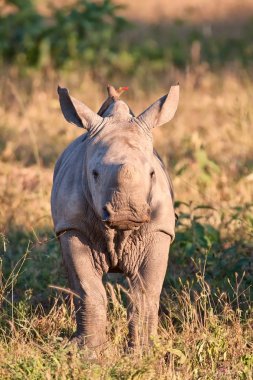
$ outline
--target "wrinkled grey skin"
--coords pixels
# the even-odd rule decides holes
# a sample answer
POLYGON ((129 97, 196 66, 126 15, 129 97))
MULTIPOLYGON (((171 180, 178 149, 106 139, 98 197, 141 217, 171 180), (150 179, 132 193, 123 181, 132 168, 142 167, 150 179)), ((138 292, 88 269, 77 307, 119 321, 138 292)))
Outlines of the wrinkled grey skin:
POLYGON ((167 266, 169 248, 174 236, 175 217, 174 213, 172 188, 169 178, 166 174, 162 163, 153 149, 152 128, 168 122, 175 115, 179 96, 179 86, 172 86, 169 93, 157 101, 138 117, 134 117, 126 104, 120 100, 114 100, 104 113, 100 116, 69 95, 66 89, 58 88, 59 97, 62 111, 67 121, 87 129, 88 133, 79 137, 67 147, 58 160, 55 167, 51 202, 53 219, 56 233, 59 237, 63 257, 67 270, 71 288, 76 295, 75 301, 77 328, 76 337, 90 348, 102 349, 106 340, 106 323, 107 303, 106 294, 102 281, 102 275, 111 271, 121 272, 127 276, 130 284, 128 313, 130 346, 147 345, 157 329, 159 300, 167 266))

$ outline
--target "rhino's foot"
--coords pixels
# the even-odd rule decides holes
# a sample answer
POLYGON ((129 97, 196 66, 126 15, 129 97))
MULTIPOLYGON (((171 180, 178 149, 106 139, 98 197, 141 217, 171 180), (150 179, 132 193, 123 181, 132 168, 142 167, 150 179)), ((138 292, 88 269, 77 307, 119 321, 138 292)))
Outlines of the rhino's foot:
POLYGON ((68 350, 69 348, 69 355, 70 353, 71 357, 74 352, 78 352, 78 354, 80 354, 87 360, 96 360, 100 357, 99 356, 95 350, 87 347, 85 343, 85 338, 86 337, 81 334, 75 334, 69 339, 64 340, 64 348, 68 350))
POLYGON ((85 336, 81 334, 76 333, 70 338, 69 343, 69 344, 74 346, 75 344, 79 349, 80 347, 80 349, 85 347, 85 336))
POLYGON ((127 355, 134 355, 136 354, 141 355, 148 354, 152 348, 150 345, 125 345, 124 348, 124 353, 127 355))

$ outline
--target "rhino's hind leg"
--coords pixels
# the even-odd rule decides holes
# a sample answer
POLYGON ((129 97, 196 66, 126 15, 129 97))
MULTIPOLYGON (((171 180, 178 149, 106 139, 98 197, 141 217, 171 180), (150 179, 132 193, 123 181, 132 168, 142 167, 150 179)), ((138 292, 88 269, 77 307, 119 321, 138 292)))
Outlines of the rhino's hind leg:
POLYGON ((129 335, 130 340, 129 343, 130 348, 141 347, 143 348, 148 347, 157 333, 159 304, 160 300, 160 295, 166 272, 171 238, 167 234, 157 232, 153 242, 148 249, 144 260, 137 274, 133 275, 130 279, 130 300, 128 309, 129 335))
POLYGON ((73 340, 80 345, 84 344, 91 348, 101 350, 106 340, 106 322, 107 302, 106 293, 102 281, 102 277, 95 269, 92 263, 89 247, 86 245, 81 233, 73 230, 64 232, 60 237, 61 248, 65 265, 67 270, 71 289, 75 294, 74 299, 76 314, 77 330, 73 340))

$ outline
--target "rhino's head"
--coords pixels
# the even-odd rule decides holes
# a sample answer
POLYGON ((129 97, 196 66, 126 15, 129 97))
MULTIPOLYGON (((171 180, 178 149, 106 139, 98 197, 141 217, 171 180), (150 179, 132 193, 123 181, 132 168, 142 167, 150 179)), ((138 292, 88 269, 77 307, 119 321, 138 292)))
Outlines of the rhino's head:
POLYGON ((101 116, 89 109, 86 105, 71 97, 66 89, 58 88, 59 95, 62 112, 68 121, 88 130, 87 140, 87 147, 85 152, 83 174, 84 187, 89 190, 88 198, 97 216, 111 228, 126 230, 135 229, 150 220, 150 204, 152 197, 152 189, 157 179, 155 171, 152 136, 152 128, 164 124, 173 118, 177 108, 179 96, 179 85, 171 87, 169 93, 158 100, 136 118, 125 103, 112 97, 103 111, 101 116))

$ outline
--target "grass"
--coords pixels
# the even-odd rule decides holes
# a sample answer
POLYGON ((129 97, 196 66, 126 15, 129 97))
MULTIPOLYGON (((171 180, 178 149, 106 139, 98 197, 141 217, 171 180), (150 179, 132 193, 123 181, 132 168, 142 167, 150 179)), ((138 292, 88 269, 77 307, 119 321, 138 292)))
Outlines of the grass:
MULTIPOLYGON (((251 63, 252 53, 250 47, 252 31, 249 27, 245 40, 245 26, 250 20, 250 1, 248 12, 241 13, 231 38, 231 25, 224 21, 227 14, 232 16, 235 2, 230 0, 222 5, 211 35, 206 35, 204 25, 216 7, 196 1, 196 15, 188 10, 186 0, 168 10, 169 25, 148 24, 153 17, 152 4, 151 0, 146 2, 147 10, 133 30, 119 38, 132 46, 131 51, 123 43, 120 54, 110 57, 111 64, 88 69, 75 63, 59 72, 49 65, 42 66, 39 71, 31 67, 17 66, 3 66, 0 81, 0 349, 0 379, 127 379, 224 380, 231 379, 252 380, 253 367, 252 306, 253 197, 253 144, 252 135, 253 113, 251 104, 253 85, 250 68, 245 63, 251 63), (170 83, 179 81, 181 85, 180 105, 175 118, 169 125, 154 130, 154 144, 173 177, 178 218, 176 239, 171 248, 169 265, 161 298, 159 335, 148 352, 125 353, 127 330, 124 281, 104 278, 109 301, 108 314, 108 341, 106 349, 97 360, 90 359, 90 353, 68 345, 67 341, 75 329, 73 303, 68 287, 57 240, 54 235, 50 213, 50 195, 53 167, 56 159, 65 146, 81 133, 80 129, 66 124, 60 112, 56 92, 58 83, 69 88, 72 94, 85 102, 94 110, 98 110, 106 95, 105 86, 109 77, 115 86, 128 85, 129 89, 124 98, 137 114, 167 91, 170 83), (167 46, 167 35, 172 38, 167 46)), ((127 15, 133 19, 140 4, 132 5, 127 15)))
MULTIPOLYGON (((124 295, 115 281, 113 287, 107 284, 109 301, 108 347, 97 361, 89 360, 89 352, 77 350, 66 345, 66 340, 74 332, 74 317, 71 297, 59 288, 68 288, 63 268, 58 244, 53 232, 50 216, 50 190, 55 157, 81 131, 65 123, 60 113, 55 91, 57 82, 67 85, 75 95, 97 110, 105 95, 103 85, 87 73, 56 73, 51 69, 47 73, 49 79, 45 82, 42 74, 31 71, 29 77, 7 70, 0 83, 2 89, 1 108, 1 173, 0 196, 2 206, 0 214, 1 231, 0 300, 2 310, 0 320, 0 378, 9 379, 91 379, 169 379, 252 379, 252 238, 253 234, 252 203, 252 149, 251 128, 253 117, 249 102, 253 87, 246 71, 214 73, 197 66, 189 73, 175 72, 174 76, 182 83, 180 108, 174 121, 169 125, 154 131, 154 142, 173 176, 176 196, 176 210, 179 216, 176 240, 171 249, 170 261, 161 302, 159 336, 148 353, 124 354, 127 331, 124 295)), ((130 90, 127 99, 131 107, 138 113, 166 90, 158 78, 157 82, 150 82, 144 89, 137 78, 128 78, 130 90)))
POLYGON ((1 354, 0 369, 0 378, 11 379, 47 379, 152 379, 158 377, 162 379, 252 379, 252 312, 249 295, 243 284, 244 276, 235 275, 235 285, 232 284, 233 279, 227 281, 230 292, 222 291, 205 281, 205 266, 197 266, 197 272, 188 280, 179 279, 176 286, 163 293, 159 340, 155 339, 152 348, 144 354, 139 353, 125 354, 124 350, 127 333, 126 311, 123 305, 122 295, 118 285, 107 285, 109 304, 108 340, 107 347, 99 359, 95 361, 89 360, 89 352, 66 345, 66 336, 70 336, 74 329, 74 315, 71 299, 52 290, 47 295, 43 294, 44 306, 39 299, 39 291, 45 291, 44 281, 57 280, 60 273, 59 255, 54 255, 54 250, 59 250, 54 239, 44 245, 50 245, 50 256, 44 255, 47 259, 47 267, 45 271, 37 270, 43 266, 40 258, 42 251, 32 248, 30 243, 1 286, 0 293, 3 309, 0 321, 0 350, 1 354), (55 273, 50 272, 54 268, 55 273))

